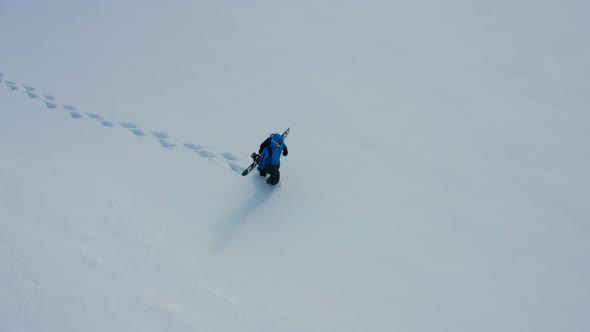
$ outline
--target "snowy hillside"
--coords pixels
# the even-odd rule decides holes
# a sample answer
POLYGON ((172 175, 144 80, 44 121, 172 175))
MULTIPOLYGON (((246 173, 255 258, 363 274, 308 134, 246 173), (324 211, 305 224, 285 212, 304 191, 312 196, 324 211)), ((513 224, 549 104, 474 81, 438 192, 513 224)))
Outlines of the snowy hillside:
POLYGON ((0 3, 0 239, 0 331, 283 331, 419 331, 585 331, 590 324, 590 245, 589 206, 590 76, 589 5, 582 1, 395 1, 213 1, 55 1, 4 1, 0 3), (264 138, 291 127, 288 156, 282 158, 281 185, 270 187, 254 172, 245 178, 239 175, 264 138))

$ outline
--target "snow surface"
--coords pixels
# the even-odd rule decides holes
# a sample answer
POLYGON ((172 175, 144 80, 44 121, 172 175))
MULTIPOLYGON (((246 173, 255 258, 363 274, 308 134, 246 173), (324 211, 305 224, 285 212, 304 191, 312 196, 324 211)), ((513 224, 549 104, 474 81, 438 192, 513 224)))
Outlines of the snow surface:
POLYGON ((590 46, 587 1, 302 1, 290 2, 257 0, 235 1, 1 1, 0 5, 0 234, 0 331, 421 331, 586 331, 590 325, 590 228, 589 224, 590 46), (281 132, 290 126, 289 156, 282 159, 282 184, 270 188, 258 175, 239 176, 258 144, 272 132, 281 132))

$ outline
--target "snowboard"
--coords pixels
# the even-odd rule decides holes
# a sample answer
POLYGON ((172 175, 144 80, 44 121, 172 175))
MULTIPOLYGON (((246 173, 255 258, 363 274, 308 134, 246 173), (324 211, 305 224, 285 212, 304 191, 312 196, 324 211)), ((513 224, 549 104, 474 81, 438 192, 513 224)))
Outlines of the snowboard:
MULTIPOLYGON (((250 156, 253 158, 253 162, 242 172, 242 176, 245 176, 249 174, 253 169, 257 167, 259 155, 255 153, 254 153, 250 156)), ((283 133, 282 136, 284 140, 288 135, 290 130, 290 128, 287 128, 283 133)))

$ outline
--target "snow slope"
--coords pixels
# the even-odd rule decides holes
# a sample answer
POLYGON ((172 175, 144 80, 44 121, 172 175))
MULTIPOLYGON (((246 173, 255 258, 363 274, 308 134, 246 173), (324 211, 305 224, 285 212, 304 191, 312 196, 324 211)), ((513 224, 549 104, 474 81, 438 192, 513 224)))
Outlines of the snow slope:
POLYGON ((588 176, 590 42, 585 15, 589 4, 581 1, 451 1, 445 2, 253 1, 205 3, 179 0, 166 1, 87 2, 61 1, 7 1, 0 3, 0 138, 0 331, 584 331, 590 322, 586 313, 590 303, 588 176), (249 163, 248 156, 270 132, 280 132, 291 125, 281 185, 269 188, 255 173, 245 178, 237 174, 249 163))

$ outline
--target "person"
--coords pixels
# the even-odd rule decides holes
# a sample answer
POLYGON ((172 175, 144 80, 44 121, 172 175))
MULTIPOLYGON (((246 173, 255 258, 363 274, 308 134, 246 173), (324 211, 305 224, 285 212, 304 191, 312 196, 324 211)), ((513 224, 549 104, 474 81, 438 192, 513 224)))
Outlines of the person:
POLYGON ((282 135, 278 133, 274 133, 260 144, 259 155, 253 154, 253 158, 258 161, 258 169, 261 176, 266 177, 267 174, 271 176, 266 180, 268 184, 275 185, 279 183, 280 179, 280 156, 288 156, 288 150, 282 135))

